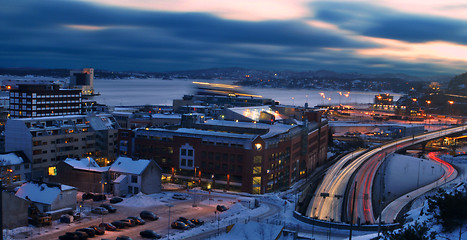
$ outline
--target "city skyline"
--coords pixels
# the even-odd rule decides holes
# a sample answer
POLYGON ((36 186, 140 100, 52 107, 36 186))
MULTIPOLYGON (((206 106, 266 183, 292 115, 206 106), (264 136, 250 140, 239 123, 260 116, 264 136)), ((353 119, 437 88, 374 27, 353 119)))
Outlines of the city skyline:
POLYGON ((467 16, 461 14, 467 7, 462 1, 412 1, 408 3, 397 0, 380 1, 376 3, 368 1, 254 1, 202 1, 181 0, 171 1, 116 1, 100 0, 62 1, 52 0, 38 1, 7 1, 0 10, 2 16, 0 33, 3 37, 0 49, 0 66, 5 67, 75 68, 91 66, 96 68, 119 71, 167 71, 227 67, 239 67, 269 70, 291 70, 300 71, 326 69, 342 72, 357 72, 374 73, 399 72, 422 76, 426 75, 445 74, 455 75, 466 71, 467 61, 464 57, 467 53, 467 34, 464 30, 467 25, 467 16))

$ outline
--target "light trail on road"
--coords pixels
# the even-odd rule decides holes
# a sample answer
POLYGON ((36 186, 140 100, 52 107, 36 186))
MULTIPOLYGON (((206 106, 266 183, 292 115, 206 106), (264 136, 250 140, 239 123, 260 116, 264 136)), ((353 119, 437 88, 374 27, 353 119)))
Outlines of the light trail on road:
POLYGON ((444 129, 439 131, 427 133, 417 136, 413 136, 398 140, 381 146, 364 153, 363 151, 356 153, 357 158, 351 162, 353 158, 351 154, 347 154, 328 170, 322 182, 316 191, 307 208, 307 216, 323 220, 332 220, 344 222, 350 221, 350 213, 353 202, 351 195, 355 186, 354 182, 357 180, 357 191, 354 217, 353 222, 356 223, 357 219, 362 218, 363 223, 375 224, 375 220, 371 198, 372 198, 372 189, 375 173, 384 160, 386 156, 402 148, 458 132, 465 131, 467 126, 462 126, 449 129, 444 129), (338 196, 344 196, 348 184, 350 184, 350 195, 344 204, 343 198, 338 196), (342 211, 345 206, 347 218, 343 220, 342 211), (354 178, 352 178, 353 173, 356 173, 354 178))
POLYGON ((413 191, 403 195, 392 202, 387 206, 383 210, 381 214, 381 220, 386 223, 390 223, 394 221, 401 210, 404 206, 414 199, 427 192, 431 190, 449 182, 453 180, 457 177, 457 172, 452 165, 444 161, 437 157, 439 153, 431 152, 428 155, 429 159, 439 163, 445 172, 439 179, 434 182, 413 191))

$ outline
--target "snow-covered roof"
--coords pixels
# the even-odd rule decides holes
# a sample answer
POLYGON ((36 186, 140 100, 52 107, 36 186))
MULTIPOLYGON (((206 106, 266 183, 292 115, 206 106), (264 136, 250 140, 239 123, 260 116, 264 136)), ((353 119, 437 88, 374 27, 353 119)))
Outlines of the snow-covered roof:
POLYGON ((228 110, 229 110, 245 117, 247 117, 253 120, 258 120, 260 112, 266 112, 275 115, 275 119, 277 120, 281 120, 283 118, 278 114, 274 114, 276 113, 272 111, 270 106, 251 106, 247 107, 240 107, 228 108, 228 110))
POLYGON ((181 115, 179 114, 152 114, 152 118, 167 119, 181 119, 181 115))
POLYGON ((0 154, 0 166, 17 165, 22 163, 25 161, 21 158, 23 157, 18 156, 14 153, 10 153, 6 154, 0 154))
POLYGON ((126 175, 120 175, 120 176, 116 178, 113 182, 114 183, 120 183, 128 176, 126 175))
MULTIPOLYGON (((236 127, 242 128, 259 129, 269 129, 269 131, 265 134, 260 136, 263 138, 267 138, 272 137, 279 134, 285 133, 291 129, 297 127, 297 125, 292 125, 277 123, 271 125, 271 124, 258 123, 248 122, 237 122, 233 121, 217 120, 209 120, 204 124, 211 125, 223 126, 236 127)), ((232 133, 227 133, 230 134, 232 133)))
POLYGON ((116 111, 112 112, 112 115, 126 115, 130 116, 134 113, 130 112, 119 112, 116 111))
POLYGON ((64 191, 75 189, 74 187, 66 185, 60 185, 41 183, 31 182, 27 182, 22 185, 16 193, 15 195, 26 200, 26 196, 30 201, 46 204, 52 204, 53 202, 63 190, 64 191))
POLYGON ((220 132, 204 130, 188 128, 180 128, 175 131, 175 132, 182 133, 195 134, 199 135, 212 136, 225 137, 234 138, 251 139, 255 139, 257 135, 249 134, 241 134, 224 132, 220 132))
POLYGON ((108 114, 102 114, 104 115, 88 116, 85 118, 87 119, 94 130, 103 130, 112 129, 116 128, 115 122, 111 120, 112 115, 108 114))
POLYGON ((116 161, 110 166, 110 171, 118 172, 123 173, 134 174, 138 175, 142 173, 150 163, 152 161, 150 160, 141 159, 137 160, 134 160, 130 158, 126 157, 118 157, 116 161))
POLYGON ((52 116, 42 117, 24 118, 15 118, 14 120, 24 121, 39 120, 59 120, 70 119, 83 118, 86 116, 84 115, 64 115, 62 116, 52 116))
POLYGON ((85 170, 89 171, 98 172, 104 172, 109 170, 109 167, 101 167, 97 164, 93 158, 87 157, 89 158, 83 158, 79 160, 70 158, 68 158, 63 162, 71 166, 75 169, 85 170))

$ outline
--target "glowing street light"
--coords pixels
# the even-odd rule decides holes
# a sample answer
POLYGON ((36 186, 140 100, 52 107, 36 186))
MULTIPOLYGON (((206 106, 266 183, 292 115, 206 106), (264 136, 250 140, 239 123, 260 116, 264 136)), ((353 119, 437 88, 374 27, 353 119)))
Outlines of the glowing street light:
POLYGON ((450 100, 448 102, 450 105, 450 115, 452 116, 453 115, 452 112, 452 106, 454 103, 454 101, 450 100))

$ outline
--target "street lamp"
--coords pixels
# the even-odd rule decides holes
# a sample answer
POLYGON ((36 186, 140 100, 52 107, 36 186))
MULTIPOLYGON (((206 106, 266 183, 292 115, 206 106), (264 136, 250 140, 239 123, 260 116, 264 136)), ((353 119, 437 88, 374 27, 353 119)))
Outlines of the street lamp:
POLYGON ((197 168, 199 168, 197 165, 194 169, 194 178, 192 182, 193 184, 192 192, 193 194, 193 205, 191 206, 195 207, 197 206, 196 203, 196 197, 194 187, 195 187, 196 173, 197 168))
MULTIPOLYGON (((102 190, 101 188, 102 192, 101 190, 102 194, 103 197, 104 195, 104 188, 105 184, 106 184, 108 183, 103 180, 101 180, 102 186, 102 190)), ((101 212, 102 224, 104 221, 104 214, 102 210, 101 212)))
POLYGON ((215 216, 217 219, 218 226, 217 229, 217 233, 218 237, 220 234, 219 219, 220 212, 215 211, 214 214, 215 212, 215 216))
POLYGON ((168 232, 167 239, 169 239, 170 233, 170 208, 174 206, 175 205, 169 204, 165 205, 169 208, 168 215, 168 232))
POLYGON ((447 102, 450 104, 450 112, 451 118, 453 114, 452 113, 452 106, 454 103, 455 102, 451 100, 447 102))

